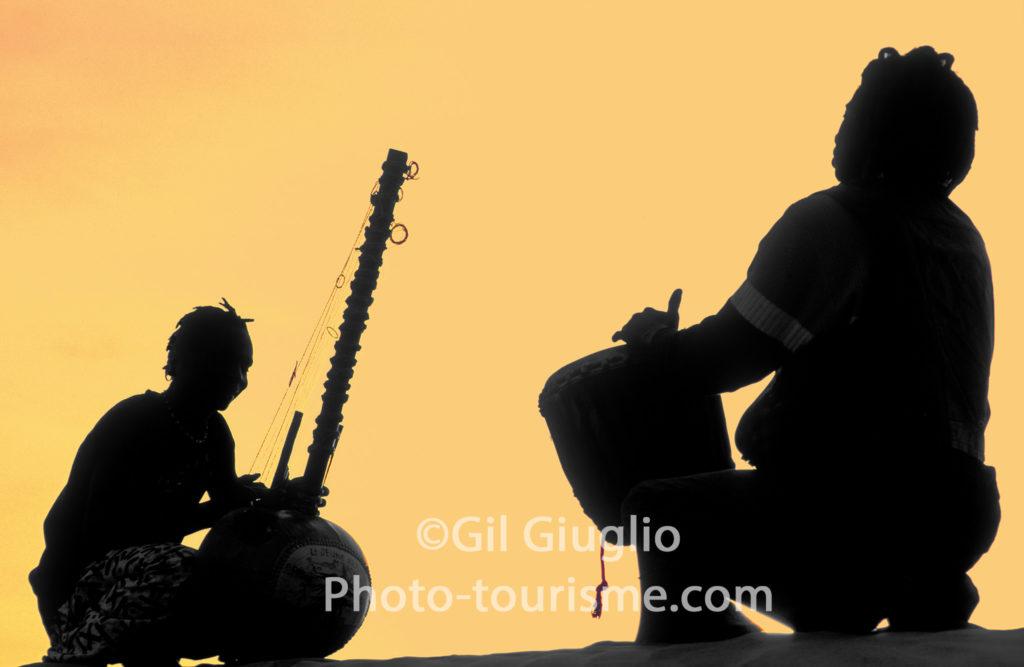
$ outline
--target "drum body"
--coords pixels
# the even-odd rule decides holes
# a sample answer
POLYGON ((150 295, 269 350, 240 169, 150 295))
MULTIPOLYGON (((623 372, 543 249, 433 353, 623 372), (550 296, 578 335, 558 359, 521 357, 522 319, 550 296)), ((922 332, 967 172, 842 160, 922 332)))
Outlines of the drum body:
MULTIPOLYGON (((629 491, 640 481, 681 476, 734 468, 721 400, 718 395, 697 395, 685 389, 685 378, 671 377, 648 363, 632 359, 624 345, 593 353, 556 371, 547 381, 540 396, 539 408, 547 423, 563 469, 582 508, 600 529, 624 526, 619 508, 629 491)), ((628 530, 621 531, 625 545, 632 542, 628 530)), ((613 543, 618 535, 613 531, 607 534, 613 543)))

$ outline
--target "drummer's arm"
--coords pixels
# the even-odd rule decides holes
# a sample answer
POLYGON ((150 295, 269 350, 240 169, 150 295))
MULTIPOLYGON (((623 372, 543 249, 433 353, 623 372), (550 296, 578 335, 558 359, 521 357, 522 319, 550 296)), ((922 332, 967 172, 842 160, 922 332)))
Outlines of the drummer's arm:
POLYGON ((762 379, 819 335, 851 322, 858 309, 867 274, 867 251, 860 227, 829 197, 819 192, 790 206, 761 242, 747 273, 747 278, 719 312, 696 325, 680 331, 667 330, 656 336, 654 346, 659 348, 660 361, 699 390, 715 393, 734 390, 762 379))
POLYGON ((660 364, 664 364, 672 374, 685 379, 686 385, 701 393, 719 393, 732 391, 760 380, 781 366, 790 353, 784 345, 756 328, 743 317, 732 303, 726 303, 718 313, 705 319, 698 324, 678 331, 666 331, 657 337, 652 346, 660 364))

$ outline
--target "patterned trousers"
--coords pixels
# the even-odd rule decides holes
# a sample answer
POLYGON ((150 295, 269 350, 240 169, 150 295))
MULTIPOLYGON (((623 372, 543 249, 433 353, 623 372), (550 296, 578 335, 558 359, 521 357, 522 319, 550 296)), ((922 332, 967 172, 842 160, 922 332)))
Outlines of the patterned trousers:
POLYGON ((89 565, 78 580, 71 598, 58 609, 56 620, 48 629, 52 645, 45 658, 45 662, 114 663, 136 655, 139 650, 145 650, 148 637, 169 618, 177 593, 192 571, 196 554, 195 550, 177 543, 165 543, 135 546, 109 552, 102 558, 89 565))

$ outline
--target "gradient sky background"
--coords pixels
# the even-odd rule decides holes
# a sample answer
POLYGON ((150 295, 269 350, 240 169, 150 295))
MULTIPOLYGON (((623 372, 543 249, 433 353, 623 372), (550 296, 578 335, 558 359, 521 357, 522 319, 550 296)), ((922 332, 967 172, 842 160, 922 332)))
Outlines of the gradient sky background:
MULTIPOLYGON (((829 163, 835 132, 864 65, 884 46, 930 45, 956 55, 955 67, 978 98, 981 120, 975 169, 953 196, 986 237, 995 275, 998 337, 992 378, 988 462, 998 467, 1005 519, 993 550, 972 573, 984 596, 974 621, 995 628, 1021 627, 1024 485, 1021 421, 1024 321, 1021 250, 1021 60, 1024 2, 865 2, 833 8, 824 3, 426 2, 241 3, 0 1, 0 275, 3 286, 0 497, 5 514, 0 553, 0 662, 15 665, 41 656, 46 644, 25 577, 42 548, 40 522, 67 475, 77 444, 102 413, 125 395, 163 387, 163 347, 176 319, 191 307, 227 297, 252 323, 256 357, 248 391, 226 413, 238 443, 239 472, 248 467, 366 208, 366 196, 389 146, 404 149, 422 165, 422 180, 408 186, 397 216, 412 232, 408 244, 388 251, 356 375, 326 516, 351 530, 366 551, 378 587, 420 582, 467 592, 477 578, 492 586, 596 584, 596 554, 536 554, 525 550, 517 531, 530 516, 549 515, 586 527, 557 462, 535 400, 546 377, 564 363, 602 347, 630 314, 648 305, 662 308, 672 288, 684 287, 684 325, 715 311, 740 283, 759 239, 791 202, 835 182, 829 163), (509 553, 471 554, 417 548, 414 530, 423 517, 508 516, 512 532, 509 553)), ((445 614, 375 612, 343 655, 361 657, 552 648, 632 638, 637 617, 629 613, 484 613, 458 607, 445 614)), ((753 386, 725 398, 731 426, 757 392, 753 386)), ((608 567, 611 583, 635 584, 636 566, 630 557, 608 567)))

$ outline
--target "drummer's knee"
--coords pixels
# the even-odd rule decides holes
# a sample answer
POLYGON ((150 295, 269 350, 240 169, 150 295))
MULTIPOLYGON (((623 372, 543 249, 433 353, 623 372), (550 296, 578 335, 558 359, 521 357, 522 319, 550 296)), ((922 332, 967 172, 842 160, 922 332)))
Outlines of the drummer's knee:
POLYGON ((648 480, 637 484, 629 491, 621 506, 623 521, 628 525, 630 516, 636 516, 638 523, 648 518, 652 523, 657 523, 659 518, 668 508, 670 493, 664 482, 660 480, 648 480))
POLYGON ((712 511, 713 503, 709 503, 707 484, 703 484, 697 479, 686 478, 651 479, 637 484, 627 494, 621 505, 621 514, 624 525, 633 525, 654 530, 666 526, 681 529, 684 524, 689 525, 699 517, 708 515, 712 511), (635 523, 630 524, 630 517, 636 517, 635 523))

